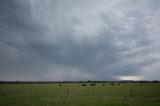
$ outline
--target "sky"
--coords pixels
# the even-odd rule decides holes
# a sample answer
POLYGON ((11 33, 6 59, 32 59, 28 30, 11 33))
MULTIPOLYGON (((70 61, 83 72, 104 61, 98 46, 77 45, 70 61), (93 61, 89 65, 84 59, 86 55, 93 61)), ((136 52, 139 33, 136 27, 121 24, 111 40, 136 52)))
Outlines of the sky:
POLYGON ((74 81, 97 80, 160 80, 160 5, 160 0, 0 0, 0 80, 9 81, 14 81, 18 80, 23 81, 74 81))

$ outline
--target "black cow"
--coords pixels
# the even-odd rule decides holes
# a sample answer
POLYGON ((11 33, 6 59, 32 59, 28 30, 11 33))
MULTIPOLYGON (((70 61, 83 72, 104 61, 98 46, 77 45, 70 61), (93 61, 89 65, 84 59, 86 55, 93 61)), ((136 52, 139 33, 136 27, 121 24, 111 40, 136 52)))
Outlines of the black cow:
POLYGON ((96 86, 98 84, 90 84, 90 86, 96 86))
POLYGON ((87 86, 87 84, 83 84, 80 86, 87 86))

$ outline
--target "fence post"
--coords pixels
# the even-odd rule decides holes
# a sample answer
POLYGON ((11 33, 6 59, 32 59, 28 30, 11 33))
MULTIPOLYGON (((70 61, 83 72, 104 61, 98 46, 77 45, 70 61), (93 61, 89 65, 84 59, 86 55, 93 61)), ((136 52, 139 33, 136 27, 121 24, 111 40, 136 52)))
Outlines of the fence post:
POLYGON ((67 89, 67 98, 69 101, 69 89, 67 89))
POLYGON ((133 91, 131 87, 130 93, 130 97, 132 100, 133 96, 133 91))
POLYGON ((94 85, 92 89, 93 92, 93 96, 95 96, 95 89, 94 85))

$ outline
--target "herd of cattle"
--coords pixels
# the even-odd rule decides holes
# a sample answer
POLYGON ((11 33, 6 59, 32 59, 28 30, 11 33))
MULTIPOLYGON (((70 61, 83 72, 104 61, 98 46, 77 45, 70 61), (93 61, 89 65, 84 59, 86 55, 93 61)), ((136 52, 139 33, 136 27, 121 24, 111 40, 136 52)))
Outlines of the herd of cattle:
MULTIPOLYGON (((92 84, 89 84, 91 86, 96 86, 98 85, 94 83, 90 83, 92 84)), ((81 86, 87 86, 88 84, 81 84, 81 86)), ((114 85, 116 84, 112 83, 109 85, 114 85)), ((105 86, 104 82, 102 85, 103 86, 105 86)), ((119 83, 117 84, 116 85, 120 85, 119 83)))
MULTIPOLYGON (((95 83, 88 84, 84 83, 80 85, 83 86, 89 86, 87 85, 92 86, 97 86, 97 84, 95 83)), ((110 83, 110 85, 115 85, 115 83, 110 83)), ((102 82, 102 86, 105 86, 104 82, 103 84, 102 82)), ((118 82, 116 85, 120 85, 118 82)), ((62 84, 59 84, 59 86, 62 86, 62 84)))

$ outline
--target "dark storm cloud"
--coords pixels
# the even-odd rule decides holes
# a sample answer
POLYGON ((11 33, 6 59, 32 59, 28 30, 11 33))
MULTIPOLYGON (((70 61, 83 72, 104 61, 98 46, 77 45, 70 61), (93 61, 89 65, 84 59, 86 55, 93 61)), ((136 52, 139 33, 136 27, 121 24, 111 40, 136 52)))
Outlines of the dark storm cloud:
POLYGON ((158 6, 159 2, 156 0, 140 0, 142 1, 134 0, 118 0, 112 1, 100 0, 102 1, 94 0, 95 1, 87 0, 88 1, 72 0, 67 1, 49 0, 0 0, 0 67, 0 80, 108 80, 125 79, 129 78, 132 79, 160 79, 156 75, 160 58, 159 53, 159 26, 158 22, 159 22, 160 9, 158 6), (152 74, 150 74, 152 70, 152 74))

